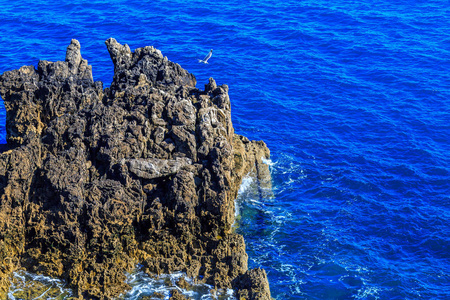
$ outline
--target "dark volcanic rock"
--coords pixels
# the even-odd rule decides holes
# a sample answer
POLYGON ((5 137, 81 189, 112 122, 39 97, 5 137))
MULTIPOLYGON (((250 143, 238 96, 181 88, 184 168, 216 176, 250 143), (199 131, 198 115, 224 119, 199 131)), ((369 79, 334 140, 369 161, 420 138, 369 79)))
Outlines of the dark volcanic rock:
POLYGON ((251 299, 266 299, 270 294, 266 277, 247 269, 247 256, 243 237, 231 231, 234 220, 234 201, 243 176, 253 171, 263 185, 270 185, 270 174, 262 159, 269 159, 269 151, 263 142, 253 142, 235 134, 232 126, 227 85, 218 86, 211 77, 204 91, 195 88, 195 77, 150 46, 133 51, 110 38, 106 43, 114 65, 114 77, 111 87, 103 90, 102 83, 93 81, 91 68, 81 56, 79 41, 71 40, 64 62, 39 61, 37 70, 31 65, 0 75, 0 91, 7 113, 7 146, 1 149, 0 164, 0 289, 5 293, 9 285, 8 276, 20 267, 39 273, 64 278, 75 291, 77 297, 88 299, 111 299, 126 290, 125 274, 141 262, 147 272, 157 274, 182 270, 198 281, 204 281, 218 288, 233 286, 251 299))

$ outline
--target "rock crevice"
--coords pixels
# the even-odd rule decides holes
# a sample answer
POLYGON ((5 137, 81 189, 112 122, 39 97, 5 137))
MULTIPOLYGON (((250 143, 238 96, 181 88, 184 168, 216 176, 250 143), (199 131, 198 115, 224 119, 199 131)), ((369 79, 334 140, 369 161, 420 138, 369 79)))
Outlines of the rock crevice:
POLYGON ((183 271, 198 282, 206 282, 218 288, 234 288, 240 296, 250 299, 271 299, 265 271, 248 269, 244 238, 231 230, 234 219, 234 202, 243 176, 255 169, 260 180, 270 181, 270 175, 262 161, 269 158, 269 151, 263 142, 255 142, 235 134, 231 121, 231 109, 227 85, 218 85, 211 77, 203 90, 197 89, 195 76, 170 61, 152 46, 134 50, 110 38, 105 43, 114 64, 114 76, 110 88, 103 89, 103 83, 93 81, 91 65, 81 56, 80 42, 73 39, 67 49, 65 61, 56 62, 40 61, 37 68, 27 66, 0 74, 0 91, 7 113, 7 148, 0 152, 0 294, 7 292, 10 274, 19 268, 65 279, 79 299, 112 299, 127 289, 124 276, 140 262, 149 274, 183 271))

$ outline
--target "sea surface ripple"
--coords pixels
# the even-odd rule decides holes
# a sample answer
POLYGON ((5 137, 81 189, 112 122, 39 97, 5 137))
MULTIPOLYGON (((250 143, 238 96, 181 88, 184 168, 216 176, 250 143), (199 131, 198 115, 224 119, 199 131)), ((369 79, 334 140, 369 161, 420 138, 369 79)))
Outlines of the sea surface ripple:
MULTIPOLYGON (((0 0, 0 73, 26 65, 37 65, 39 59, 64 60, 66 48, 73 37, 80 41, 83 55, 93 67, 94 79, 103 81, 106 88, 112 79, 114 69, 103 41, 112 37, 135 48, 152 44, 170 59, 196 75, 200 89, 211 76, 220 84, 229 84, 233 122, 236 132, 268 144, 272 155, 273 197, 261 197, 255 191, 254 182, 248 177, 237 202, 240 215, 238 230, 246 239, 250 267, 263 267, 267 270, 273 298, 280 299, 450 299, 450 6, 448 1, 365 0, 359 1, 342 0, 228 1, 217 3, 202 1, 68 0, 57 1, 30 0, 12 1, 0 0), (197 63, 212 48, 215 52, 207 65, 197 63)), ((0 101, 0 143, 5 143, 5 109, 0 101)))

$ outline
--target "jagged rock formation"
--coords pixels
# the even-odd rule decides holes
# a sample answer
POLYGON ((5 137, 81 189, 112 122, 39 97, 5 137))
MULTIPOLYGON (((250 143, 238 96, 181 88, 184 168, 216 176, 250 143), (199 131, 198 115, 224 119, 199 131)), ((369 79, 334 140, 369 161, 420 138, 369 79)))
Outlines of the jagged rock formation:
POLYGON ((227 85, 218 86, 211 77, 204 91, 197 89, 195 77, 150 46, 133 51, 110 38, 106 43, 114 65, 114 77, 110 88, 103 89, 102 83, 93 81, 91 66, 81 57, 79 41, 71 40, 64 62, 39 61, 37 69, 30 65, 0 75, 0 91, 7 113, 7 134, 8 148, 0 154, 0 288, 4 293, 9 285, 8 275, 18 268, 23 267, 33 272, 64 278, 80 299, 111 299, 127 289, 125 274, 141 262, 147 272, 158 274, 184 270, 191 278, 220 287, 234 287, 245 299, 270 299, 266 273, 247 270, 247 256, 243 237, 233 232, 234 202, 242 177, 253 169, 260 178, 269 176, 261 158, 269 158, 269 151, 263 142, 254 142, 235 134, 232 125, 227 85))

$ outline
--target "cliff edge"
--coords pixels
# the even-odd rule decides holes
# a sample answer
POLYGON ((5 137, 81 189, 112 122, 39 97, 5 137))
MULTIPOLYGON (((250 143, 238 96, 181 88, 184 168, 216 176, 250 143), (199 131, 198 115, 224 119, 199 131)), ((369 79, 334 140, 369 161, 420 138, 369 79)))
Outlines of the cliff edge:
POLYGON ((78 299, 112 299, 127 289, 125 273, 133 270, 139 262, 150 275, 184 270, 194 280, 211 284, 218 288, 235 288, 238 299, 271 299, 266 273, 260 269, 248 270, 244 239, 233 231, 235 198, 243 177, 253 170, 261 180, 270 175, 262 159, 269 159, 269 150, 263 142, 255 142, 234 133, 227 85, 218 86, 211 77, 203 90, 196 89, 196 77, 162 55, 160 51, 152 47, 139 48, 134 51, 111 38, 105 42, 114 65, 114 77, 110 88, 103 89, 102 82, 94 82, 91 67, 81 55, 79 42, 75 40, 68 46, 65 61, 53 62, 39 61, 37 69, 29 65, 0 75, 0 91, 7 113, 7 149, 0 150, 0 292, 7 293, 11 273, 21 268, 37 273, 65 279, 78 299))

